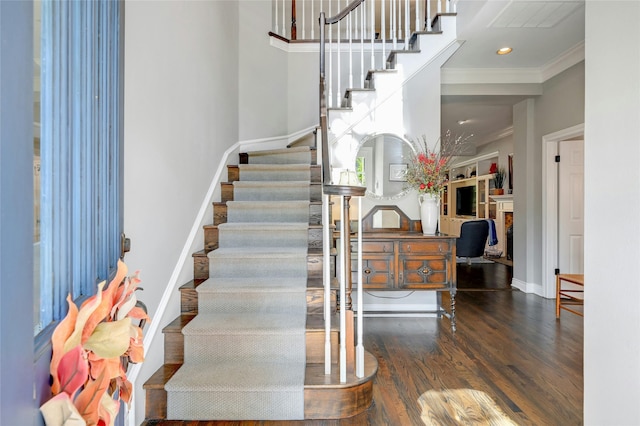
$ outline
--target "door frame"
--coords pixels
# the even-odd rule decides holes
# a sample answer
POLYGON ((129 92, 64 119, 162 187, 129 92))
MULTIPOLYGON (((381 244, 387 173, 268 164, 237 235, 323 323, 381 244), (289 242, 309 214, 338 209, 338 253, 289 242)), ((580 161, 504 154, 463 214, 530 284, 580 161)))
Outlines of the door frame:
POLYGON ((558 172, 554 159, 558 152, 559 143, 564 140, 571 139, 584 135, 584 123, 542 136, 542 255, 542 269, 541 273, 543 298, 555 298, 555 277, 554 270, 557 266, 558 251, 557 247, 558 219, 558 189, 557 184, 558 172))

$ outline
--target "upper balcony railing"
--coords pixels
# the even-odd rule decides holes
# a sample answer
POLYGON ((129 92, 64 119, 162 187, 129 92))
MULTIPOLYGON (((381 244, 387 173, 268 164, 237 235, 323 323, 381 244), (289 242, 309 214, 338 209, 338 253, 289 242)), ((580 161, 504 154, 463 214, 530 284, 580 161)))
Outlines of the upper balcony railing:
MULTIPOLYGON (((327 29, 327 38, 334 40, 340 39, 345 40, 349 39, 358 40, 362 38, 369 40, 369 35, 373 33, 378 41, 384 40, 391 43, 406 42, 414 31, 431 31, 430 25, 433 18, 440 13, 454 13, 455 1, 445 0, 366 0, 359 8, 349 15, 346 22, 341 22, 337 25, 327 29)), ((344 9, 350 4, 350 0, 272 0, 273 14, 272 32, 290 41, 318 41, 319 37, 318 24, 318 17, 322 11, 327 16, 332 16, 344 9)))

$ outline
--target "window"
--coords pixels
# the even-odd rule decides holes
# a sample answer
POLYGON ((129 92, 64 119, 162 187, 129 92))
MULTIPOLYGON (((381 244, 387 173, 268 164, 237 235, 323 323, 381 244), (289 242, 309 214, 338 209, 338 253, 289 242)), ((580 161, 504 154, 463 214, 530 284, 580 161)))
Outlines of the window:
POLYGON ((39 246, 39 259, 34 259, 40 270, 36 294, 39 300, 35 330, 36 334, 53 321, 61 319, 67 312, 66 298, 69 293, 75 299, 95 293, 97 283, 109 279, 115 269, 120 253, 120 238, 122 226, 122 39, 122 1, 75 2, 54 0, 41 2, 40 93, 39 151, 35 151, 35 162, 40 164, 39 238, 34 246, 39 246))

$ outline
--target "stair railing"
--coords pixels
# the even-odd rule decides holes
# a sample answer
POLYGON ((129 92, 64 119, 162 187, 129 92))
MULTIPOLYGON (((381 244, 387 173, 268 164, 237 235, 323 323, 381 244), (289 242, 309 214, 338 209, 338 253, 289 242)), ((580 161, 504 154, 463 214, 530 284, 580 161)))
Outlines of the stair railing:
MULTIPOLYGON (((432 22, 436 14, 455 12, 456 0, 366 0, 356 9, 328 28, 325 35, 331 47, 328 58, 327 89, 330 94, 328 98, 328 108, 340 107, 345 87, 354 88, 364 88, 364 76, 369 70, 386 68, 386 57, 391 50, 408 49, 412 33, 422 31, 432 31, 432 22), (348 53, 349 67, 343 67, 341 63, 348 53), (365 62, 365 52, 369 53, 369 57, 365 62)), ((303 42, 318 42, 315 25, 310 25, 322 11, 328 16, 332 16, 332 7, 346 5, 351 0, 272 0, 274 4, 274 20, 272 31, 281 38, 303 42)))
MULTIPOLYGON (((331 350, 330 333, 331 329, 330 302, 329 296, 331 279, 329 263, 332 238, 327 238, 329 233, 329 196, 339 196, 341 206, 339 263, 340 267, 340 288, 339 292, 340 304, 340 346, 339 350, 340 382, 344 384, 347 380, 347 373, 352 371, 355 363, 355 372, 358 377, 364 377, 364 354, 362 328, 362 290, 358 286, 358 342, 355 354, 353 350, 353 312, 351 304, 351 251, 349 203, 352 196, 362 198, 366 188, 354 184, 347 175, 346 181, 341 180, 337 185, 333 183, 329 158, 326 93, 325 88, 325 28, 329 25, 338 24, 360 6, 365 0, 353 0, 349 5, 335 16, 328 18, 321 11, 319 20, 320 42, 319 105, 323 184, 323 249, 324 258, 323 271, 324 275, 325 351, 325 374, 331 374, 331 350)), ((358 244, 361 245, 361 231, 358 227, 358 244)), ((359 209, 359 223, 361 219, 361 209, 359 209)), ((358 265, 361 271, 361 260, 358 265)), ((360 270, 357 276, 362 276, 360 270)))

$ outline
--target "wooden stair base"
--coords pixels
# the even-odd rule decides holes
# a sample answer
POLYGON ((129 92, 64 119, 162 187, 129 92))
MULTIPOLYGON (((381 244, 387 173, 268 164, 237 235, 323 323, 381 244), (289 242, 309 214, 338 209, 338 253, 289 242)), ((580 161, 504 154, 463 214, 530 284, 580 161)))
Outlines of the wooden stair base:
MULTIPOLYGON (((378 367, 377 359, 365 350, 365 373, 363 379, 348 374, 346 383, 339 383, 339 370, 337 364, 332 364, 332 370, 330 375, 324 375, 324 363, 307 364, 305 378, 304 398, 305 402, 305 419, 336 419, 352 417, 365 411, 370 407, 373 400, 373 383, 378 367)), ((146 392, 145 411, 145 423, 148 421, 166 419, 167 411, 167 393, 163 387, 178 369, 181 364, 165 364, 151 376, 143 386, 146 392)), ((156 421, 151 424, 161 424, 156 421)))

